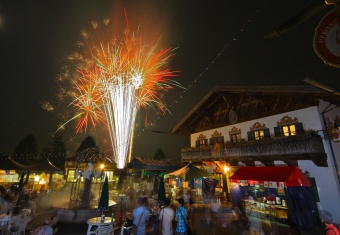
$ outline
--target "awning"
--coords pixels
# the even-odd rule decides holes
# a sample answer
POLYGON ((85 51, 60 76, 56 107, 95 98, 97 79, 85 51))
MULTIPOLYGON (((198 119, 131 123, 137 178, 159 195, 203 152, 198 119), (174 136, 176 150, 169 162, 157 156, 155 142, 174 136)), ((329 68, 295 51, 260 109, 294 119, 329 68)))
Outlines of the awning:
POLYGON ((44 159, 42 160, 36 164, 30 166, 30 170, 33 172, 51 172, 51 171, 59 173, 63 173, 63 170, 60 169, 54 165, 47 159, 44 159))
POLYGON ((0 169, 3 170, 17 170, 15 171, 22 170, 28 170, 29 168, 29 166, 24 165, 17 162, 9 157, 8 158, 2 159, 1 162, 0 169))
POLYGON ((177 170, 173 172, 168 173, 167 175, 172 176, 181 177, 185 180, 187 181, 192 179, 197 178, 211 177, 213 175, 204 170, 199 169, 190 162, 189 164, 188 164, 184 167, 177 170))
POLYGON ((300 171, 297 167, 283 167, 277 166, 279 167, 241 167, 229 178, 234 182, 238 180, 246 180, 264 182, 284 182, 286 187, 295 187, 300 186, 311 187, 312 185, 311 181, 304 175, 300 171))

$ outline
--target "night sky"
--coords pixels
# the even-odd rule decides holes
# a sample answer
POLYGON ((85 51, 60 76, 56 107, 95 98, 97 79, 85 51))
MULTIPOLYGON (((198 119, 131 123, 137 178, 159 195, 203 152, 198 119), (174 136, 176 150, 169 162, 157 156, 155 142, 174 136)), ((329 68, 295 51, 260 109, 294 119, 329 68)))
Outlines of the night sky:
MULTIPOLYGON (((305 76, 336 88, 340 88, 339 69, 326 65, 315 53, 313 47, 314 30, 322 18, 331 8, 321 12, 306 21, 299 24, 284 34, 272 40, 265 40, 264 35, 315 1, 307 0, 273 0, 187 1, 180 0, 162 1, 133 0, 121 1, 106 0, 96 1, 76 1, 70 0, 48 1, 14 1, 6 0, 0 2, 0 74, 1 78, 0 107, 1 119, 0 152, 12 153, 19 141, 29 134, 33 134, 37 139, 40 151, 46 146, 61 123, 60 118, 67 104, 56 100, 58 86, 56 79, 69 54, 76 49, 75 43, 79 38, 80 30, 86 26, 90 20, 99 20, 108 17, 116 28, 112 29, 113 34, 126 24, 123 15, 123 7, 126 7, 130 26, 139 29, 146 40, 161 36, 161 46, 177 48, 170 64, 171 69, 180 71, 175 79, 187 90, 177 88, 168 92, 163 98, 172 114, 162 115, 148 109, 148 119, 156 124, 150 127, 144 127, 145 112, 139 115, 134 138, 133 156, 152 158, 158 148, 162 148, 167 158, 179 158, 181 147, 189 147, 189 137, 174 136, 169 134, 158 134, 150 131, 155 130, 169 132, 214 86, 271 85, 307 85, 302 81, 305 76), (54 112, 48 112, 41 107, 41 103, 47 101, 55 106, 54 112)), ((103 151, 109 151, 108 134, 103 127, 94 132, 80 134, 76 136, 74 130, 75 122, 71 122, 58 134, 62 135, 71 153, 87 135, 92 135, 103 151)))

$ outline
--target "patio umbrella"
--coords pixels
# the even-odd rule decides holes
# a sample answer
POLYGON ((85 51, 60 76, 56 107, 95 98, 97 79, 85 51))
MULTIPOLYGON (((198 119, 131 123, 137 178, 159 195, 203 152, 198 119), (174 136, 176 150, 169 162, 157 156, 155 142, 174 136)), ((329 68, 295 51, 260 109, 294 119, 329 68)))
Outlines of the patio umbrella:
POLYGON ((143 174, 143 176, 151 176, 155 174, 154 172, 149 171, 145 171, 143 174))
POLYGON ((24 185, 27 185, 29 180, 30 170, 28 170, 24 183, 24 185))
POLYGON ((164 182, 164 176, 160 177, 160 180, 158 194, 158 202, 161 203, 165 201, 166 196, 164 182))
POLYGON ((197 178, 201 178, 208 177, 206 178, 212 177, 212 174, 211 174, 204 170, 199 169, 190 162, 190 163, 183 167, 173 172, 168 173, 167 175, 172 176, 180 177, 184 180, 186 181, 197 178))
POLYGON ((20 193, 22 191, 24 180, 25 174, 26 173, 22 172, 21 177, 18 184, 18 188, 16 193, 20 193))
POLYGON ((155 174, 154 178, 154 182, 152 183, 154 183, 153 187, 153 191, 154 193, 158 192, 158 178, 155 174))
POLYGON ((52 185, 52 181, 53 177, 52 178, 53 174, 53 170, 52 172, 51 170, 49 178, 49 182, 48 185, 51 186, 52 185))
POLYGON ((99 202, 98 206, 98 210, 101 210, 103 215, 103 211, 109 210, 108 209, 109 202, 108 204, 109 199, 109 195, 108 178, 106 174, 104 183, 103 185, 99 202))

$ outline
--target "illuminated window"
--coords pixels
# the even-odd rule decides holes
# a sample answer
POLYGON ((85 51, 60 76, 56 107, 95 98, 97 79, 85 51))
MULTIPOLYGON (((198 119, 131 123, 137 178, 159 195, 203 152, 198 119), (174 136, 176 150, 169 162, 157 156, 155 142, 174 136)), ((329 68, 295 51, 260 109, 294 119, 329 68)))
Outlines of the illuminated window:
POLYGON ((295 125, 289 125, 285 126, 282 126, 282 131, 284 136, 292 136, 296 135, 296 130, 295 125))
POLYGON ((248 138, 249 141, 256 140, 256 141, 261 140, 265 138, 270 138, 270 133, 269 128, 264 129, 254 130, 247 132, 248 138))
POLYGON ((279 137, 281 136, 285 136, 289 137, 290 136, 294 136, 299 134, 303 134, 304 132, 303 124, 301 123, 295 123, 293 124, 281 125, 277 127, 274 127, 275 136, 279 137))
POLYGON ((254 131, 254 136, 255 140, 259 140, 263 138, 264 138, 264 130, 258 130, 254 131))
POLYGON ((68 171, 67 182, 72 182, 74 179, 75 174, 75 170, 70 170, 68 171))
POLYGON ((200 134, 196 141, 196 147, 200 147, 209 145, 208 144, 208 141, 205 135, 201 134, 200 134))
POLYGON ((236 143, 241 141, 241 134, 240 133, 236 133, 234 134, 230 134, 230 138, 232 143, 236 143))

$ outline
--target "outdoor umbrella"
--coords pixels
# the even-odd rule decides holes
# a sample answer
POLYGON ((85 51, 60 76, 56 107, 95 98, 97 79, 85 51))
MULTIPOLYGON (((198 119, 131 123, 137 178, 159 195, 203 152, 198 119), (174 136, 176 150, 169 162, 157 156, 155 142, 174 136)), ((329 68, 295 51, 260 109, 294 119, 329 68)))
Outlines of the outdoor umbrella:
POLYGON ((154 193, 158 192, 158 178, 155 174, 154 178, 153 191, 154 193))
POLYGON ((158 194, 158 202, 161 203, 165 201, 166 196, 164 182, 164 176, 160 177, 160 180, 158 194))
POLYGON ((29 180, 30 170, 28 170, 24 183, 26 185, 27 185, 29 180))
POLYGON ((206 171, 200 169, 195 166, 190 162, 190 163, 183 167, 173 172, 168 173, 167 175, 169 176, 173 176, 180 177, 184 180, 186 181, 197 178, 212 177, 212 175, 206 171))
POLYGON ((48 185, 51 186, 52 184, 53 175, 53 171, 51 171, 50 174, 49 178, 49 182, 48 185))
POLYGON ((104 183, 103 185, 99 202, 98 206, 98 210, 101 210, 103 215, 103 211, 109 210, 108 209, 109 202, 108 204, 109 199, 109 195, 108 178, 106 174, 104 183))
POLYGON ((151 176, 155 174, 154 172, 150 171, 146 171, 142 174, 145 176, 151 176))
POLYGON ((26 173, 22 172, 21 177, 18 184, 18 188, 16 193, 20 193, 22 191, 24 180, 25 174, 26 173))

